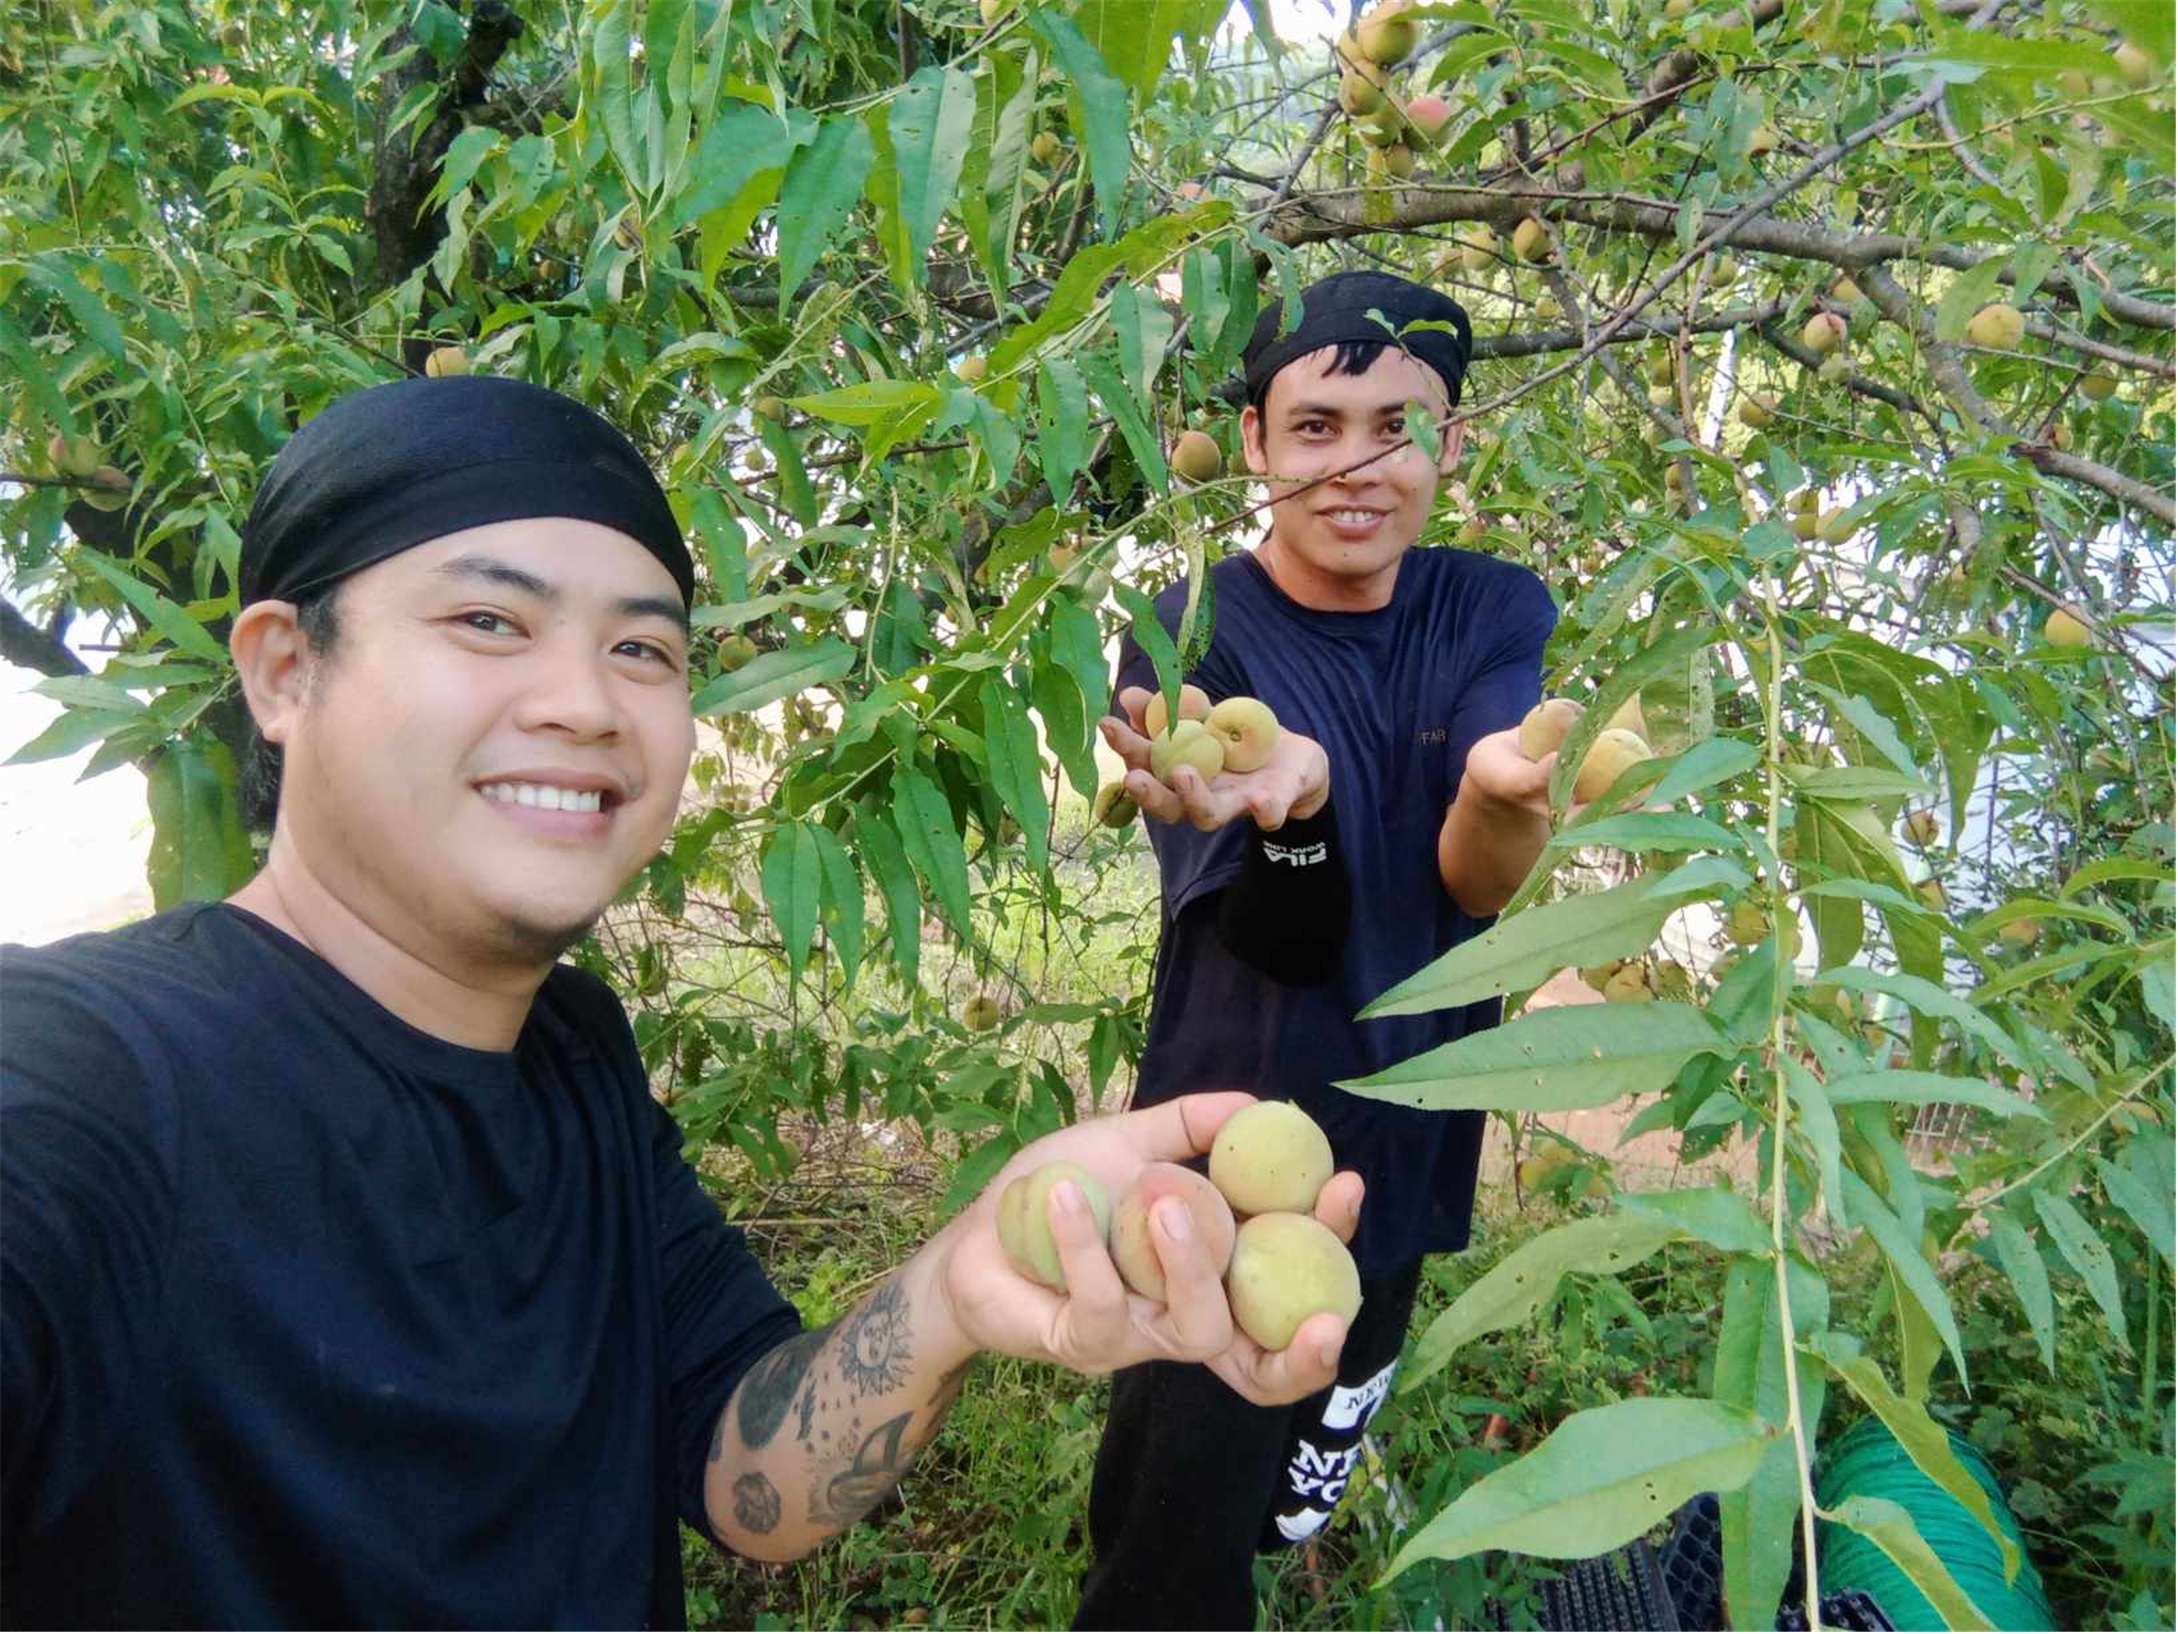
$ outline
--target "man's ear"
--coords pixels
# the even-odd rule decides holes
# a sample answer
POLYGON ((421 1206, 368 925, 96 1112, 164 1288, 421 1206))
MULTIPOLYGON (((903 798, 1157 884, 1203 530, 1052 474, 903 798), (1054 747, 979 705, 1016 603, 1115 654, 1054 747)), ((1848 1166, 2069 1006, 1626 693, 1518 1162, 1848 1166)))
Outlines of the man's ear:
POLYGON ((1242 448, 1245 462, 1253 475, 1262 476, 1268 472, 1269 465, 1264 444, 1264 430, 1261 417, 1255 405, 1251 403, 1244 408, 1241 416, 1242 448))
POLYGON ((230 651, 250 710, 262 737, 269 743, 285 743, 307 699, 312 654, 298 623, 298 610, 292 602, 265 600, 252 603, 238 615, 230 631, 230 651))
POLYGON ((1462 452, 1466 422, 1463 418, 1454 418, 1442 444, 1439 463, 1440 474, 1449 475, 1456 469, 1462 452))

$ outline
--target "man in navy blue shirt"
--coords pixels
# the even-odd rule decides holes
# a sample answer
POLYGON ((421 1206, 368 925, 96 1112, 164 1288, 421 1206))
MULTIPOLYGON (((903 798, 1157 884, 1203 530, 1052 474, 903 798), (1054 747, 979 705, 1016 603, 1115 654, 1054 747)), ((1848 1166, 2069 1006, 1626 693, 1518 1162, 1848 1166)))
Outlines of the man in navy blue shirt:
MULTIPOLYGON (((1214 637, 1188 679, 1216 699, 1246 695, 1270 704, 1285 730, 1261 769, 1207 779, 1182 766, 1167 787, 1150 773, 1144 715, 1158 680, 1137 644, 1124 644, 1107 741, 1129 766, 1125 786, 1146 816, 1163 888, 1161 936, 1136 1104, 1234 1084, 1299 1104, 1327 1131, 1340 1166, 1360 1171, 1367 1197, 1354 1247, 1365 1293, 1334 1386, 1291 1408, 1251 1405, 1199 1369, 1153 1363, 1118 1374, 1091 1498, 1093 1547, 1077 1627, 1252 1627, 1254 1553, 1309 1537, 1327 1520, 1358 1460, 1362 1431, 1389 1388, 1425 1254, 1465 1247, 1484 1117, 1430 1113, 1351 1096, 1332 1086, 1497 1022, 1497 1001, 1421 1016, 1356 1021, 1368 1001, 1489 923, 1529 871, 1549 833, 1548 761, 1529 762, 1514 729, 1539 696, 1543 649, 1556 613, 1542 582, 1523 568, 1458 549, 1411 551, 1462 448, 1456 409, 1472 338, 1465 310, 1441 294, 1382 273, 1341 273, 1306 290, 1299 326, 1281 336, 1278 307, 1266 312, 1246 353, 1245 455, 1273 497, 1267 537, 1212 567, 1214 637), (1409 437, 1417 402, 1444 428, 1436 461, 1409 437)), ((1186 585, 1158 598, 1159 619, 1176 633, 1186 585)))

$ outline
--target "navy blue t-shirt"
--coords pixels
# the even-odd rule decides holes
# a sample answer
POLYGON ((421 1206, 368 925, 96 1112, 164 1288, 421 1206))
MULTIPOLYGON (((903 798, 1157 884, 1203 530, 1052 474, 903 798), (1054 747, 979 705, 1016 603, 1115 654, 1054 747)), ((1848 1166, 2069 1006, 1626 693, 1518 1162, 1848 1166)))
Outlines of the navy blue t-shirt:
MULTIPOLYGON (((1339 841, 1354 893, 1351 935, 1339 968, 1323 986, 1283 986, 1232 956, 1217 936, 1214 894, 1234 879, 1251 826, 1240 822, 1213 833, 1145 820, 1162 874, 1163 920, 1137 1105, 1203 1089, 1238 1088, 1300 1104, 1326 1129, 1341 1167, 1359 1170, 1368 1188, 1354 1250, 1363 1275, 1380 1275, 1425 1253, 1465 1247, 1485 1116, 1423 1112, 1368 1100, 1331 1087, 1497 1023, 1498 1000, 1417 1016, 1355 1021, 1356 1012, 1381 993, 1489 924, 1463 915, 1441 883, 1438 837, 1472 744, 1514 724, 1539 700, 1543 649, 1557 615, 1542 582, 1524 568, 1460 549, 1423 549, 1403 557, 1390 603, 1369 613, 1324 612, 1298 605, 1276 586, 1252 553, 1238 553, 1212 566, 1214 639, 1191 679, 1213 698, 1252 695, 1327 751, 1339 841)), ((1122 646, 1117 686, 1157 686, 1151 663, 1130 637, 1122 646)), ((1183 583, 1157 598, 1160 622, 1176 633, 1186 597, 1183 583)))
POLYGON ((1 1614, 10 1627, 681 1627, 678 1514, 701 1528, 707 1445, 728 1397, 750 1364, 800 1326, 683 1159, 677 1126, 652 1098, 624 1011, 602 982, 567 965, 551 971, 512 1052, 470 1050, 411 1028, 299 942, 235 906, 199 903, 118 931, 0 953, 0 1412, 1 1614))

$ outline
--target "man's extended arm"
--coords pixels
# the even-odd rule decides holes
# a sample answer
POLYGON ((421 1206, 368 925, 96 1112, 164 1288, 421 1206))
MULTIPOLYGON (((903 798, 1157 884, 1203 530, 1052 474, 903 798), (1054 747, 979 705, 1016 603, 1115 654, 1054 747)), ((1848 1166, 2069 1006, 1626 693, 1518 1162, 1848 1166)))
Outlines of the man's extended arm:
POLYGON ((796 1559, 855 1522, 896 1487, 913 1457, 935 1436, 975 1354, 945 1313, 933 1279, 933 1256, 926 1250, 889 1278, 849 1315, 827 1327, 799 1335, 764 1356, 737 1387, 714 1432, 705 1478, 706 1510, 720 1539, 745 1557, 776 1561, 796 1559))
MULTIPOLYGON (((1085 1121, 1034 1142, 1015 1156, 974 1201, 840 1323, 788 1340, 760 1358, 738 1384, 714 1428, 704 1479, 704 1511, 720 1541, 752 1558, 795 1559, 853 1523, 896 1487, 912 1459, 934 1436, 975 1352, 1048 1360, 1090 1375, 1153 1359, 1201 1362, 1247 1398, 1267 1405, 1301 1400, 1333 1379, 1346 1325, 1330 1312, 1310 1316, 1284 1351, 1266 1352, 1234 1327, 1217 1264, 1194 1234, 1187 1207, 1170 1197, 1151 1211, 1151 1242, 1168 1279, 1162 1305, 1125 1289, 1078 1187, 1069 1181, 1053 1188, 1046 1212, 1068 1287, 1059 1293, 1027 1281, 1008 1263, 995 1231, 996 1199, 1008 1179, 1052 1160, 1076 1162, 1119 1198, 1148 1163, 1184 1161, 1207 1153, 1223 1120, 1253 1099, 1241 1093, 1187 1095, 1145 1110, 1085 1121)), ((1362 1199, 1361 1179, 1349 1172, 1335 1175, 1318 1195, 1316 1216, 1345 1240, 1353 1235, 1362 1199)))
POLYGON ((1551 833, 1547 790, 1555 756, 1534 763, 1519 749, 1517 729, 1481 737, 1471 750, 1454 801, 1448 809, 1438 839, 1438 864, 1444 886, 1463 912, 1477 919, 1500 913, 1532 869, 1551 833))

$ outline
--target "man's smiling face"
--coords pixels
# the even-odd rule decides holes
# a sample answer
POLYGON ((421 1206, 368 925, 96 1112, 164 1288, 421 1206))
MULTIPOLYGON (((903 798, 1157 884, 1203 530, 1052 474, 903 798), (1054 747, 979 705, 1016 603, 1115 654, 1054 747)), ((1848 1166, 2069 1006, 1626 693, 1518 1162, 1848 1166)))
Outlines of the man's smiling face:
POLYGON ((309 869, 327 889, 387 935, 501 960, 550 960, 576 941, 669 836, 693 747, 685 605, 671 573, 632 538, 594 522, 546 518, 490 523, 408 549, 351 577, 340 586, 340 638, 284 736, 280 825, 309 869))
POLYGON ((1440 419, 1449 409, 1445 384, 1435 371, 1388 345, 1362 375, 1332 373, 1338 351, 1330 346, 1295 359, 1272 378, 1260 412, 1252 405, 1243 414, 1243 441, 1249 468, 1270 481, 1272 546, 1316 576, 1366 582, 1383 575, 1420 536, 1433 506, 1440 476, 1456 466, 1464 425, 1454 422, 1436 462, 1408 440, 1407 407, 1418 400, 1440 419))

